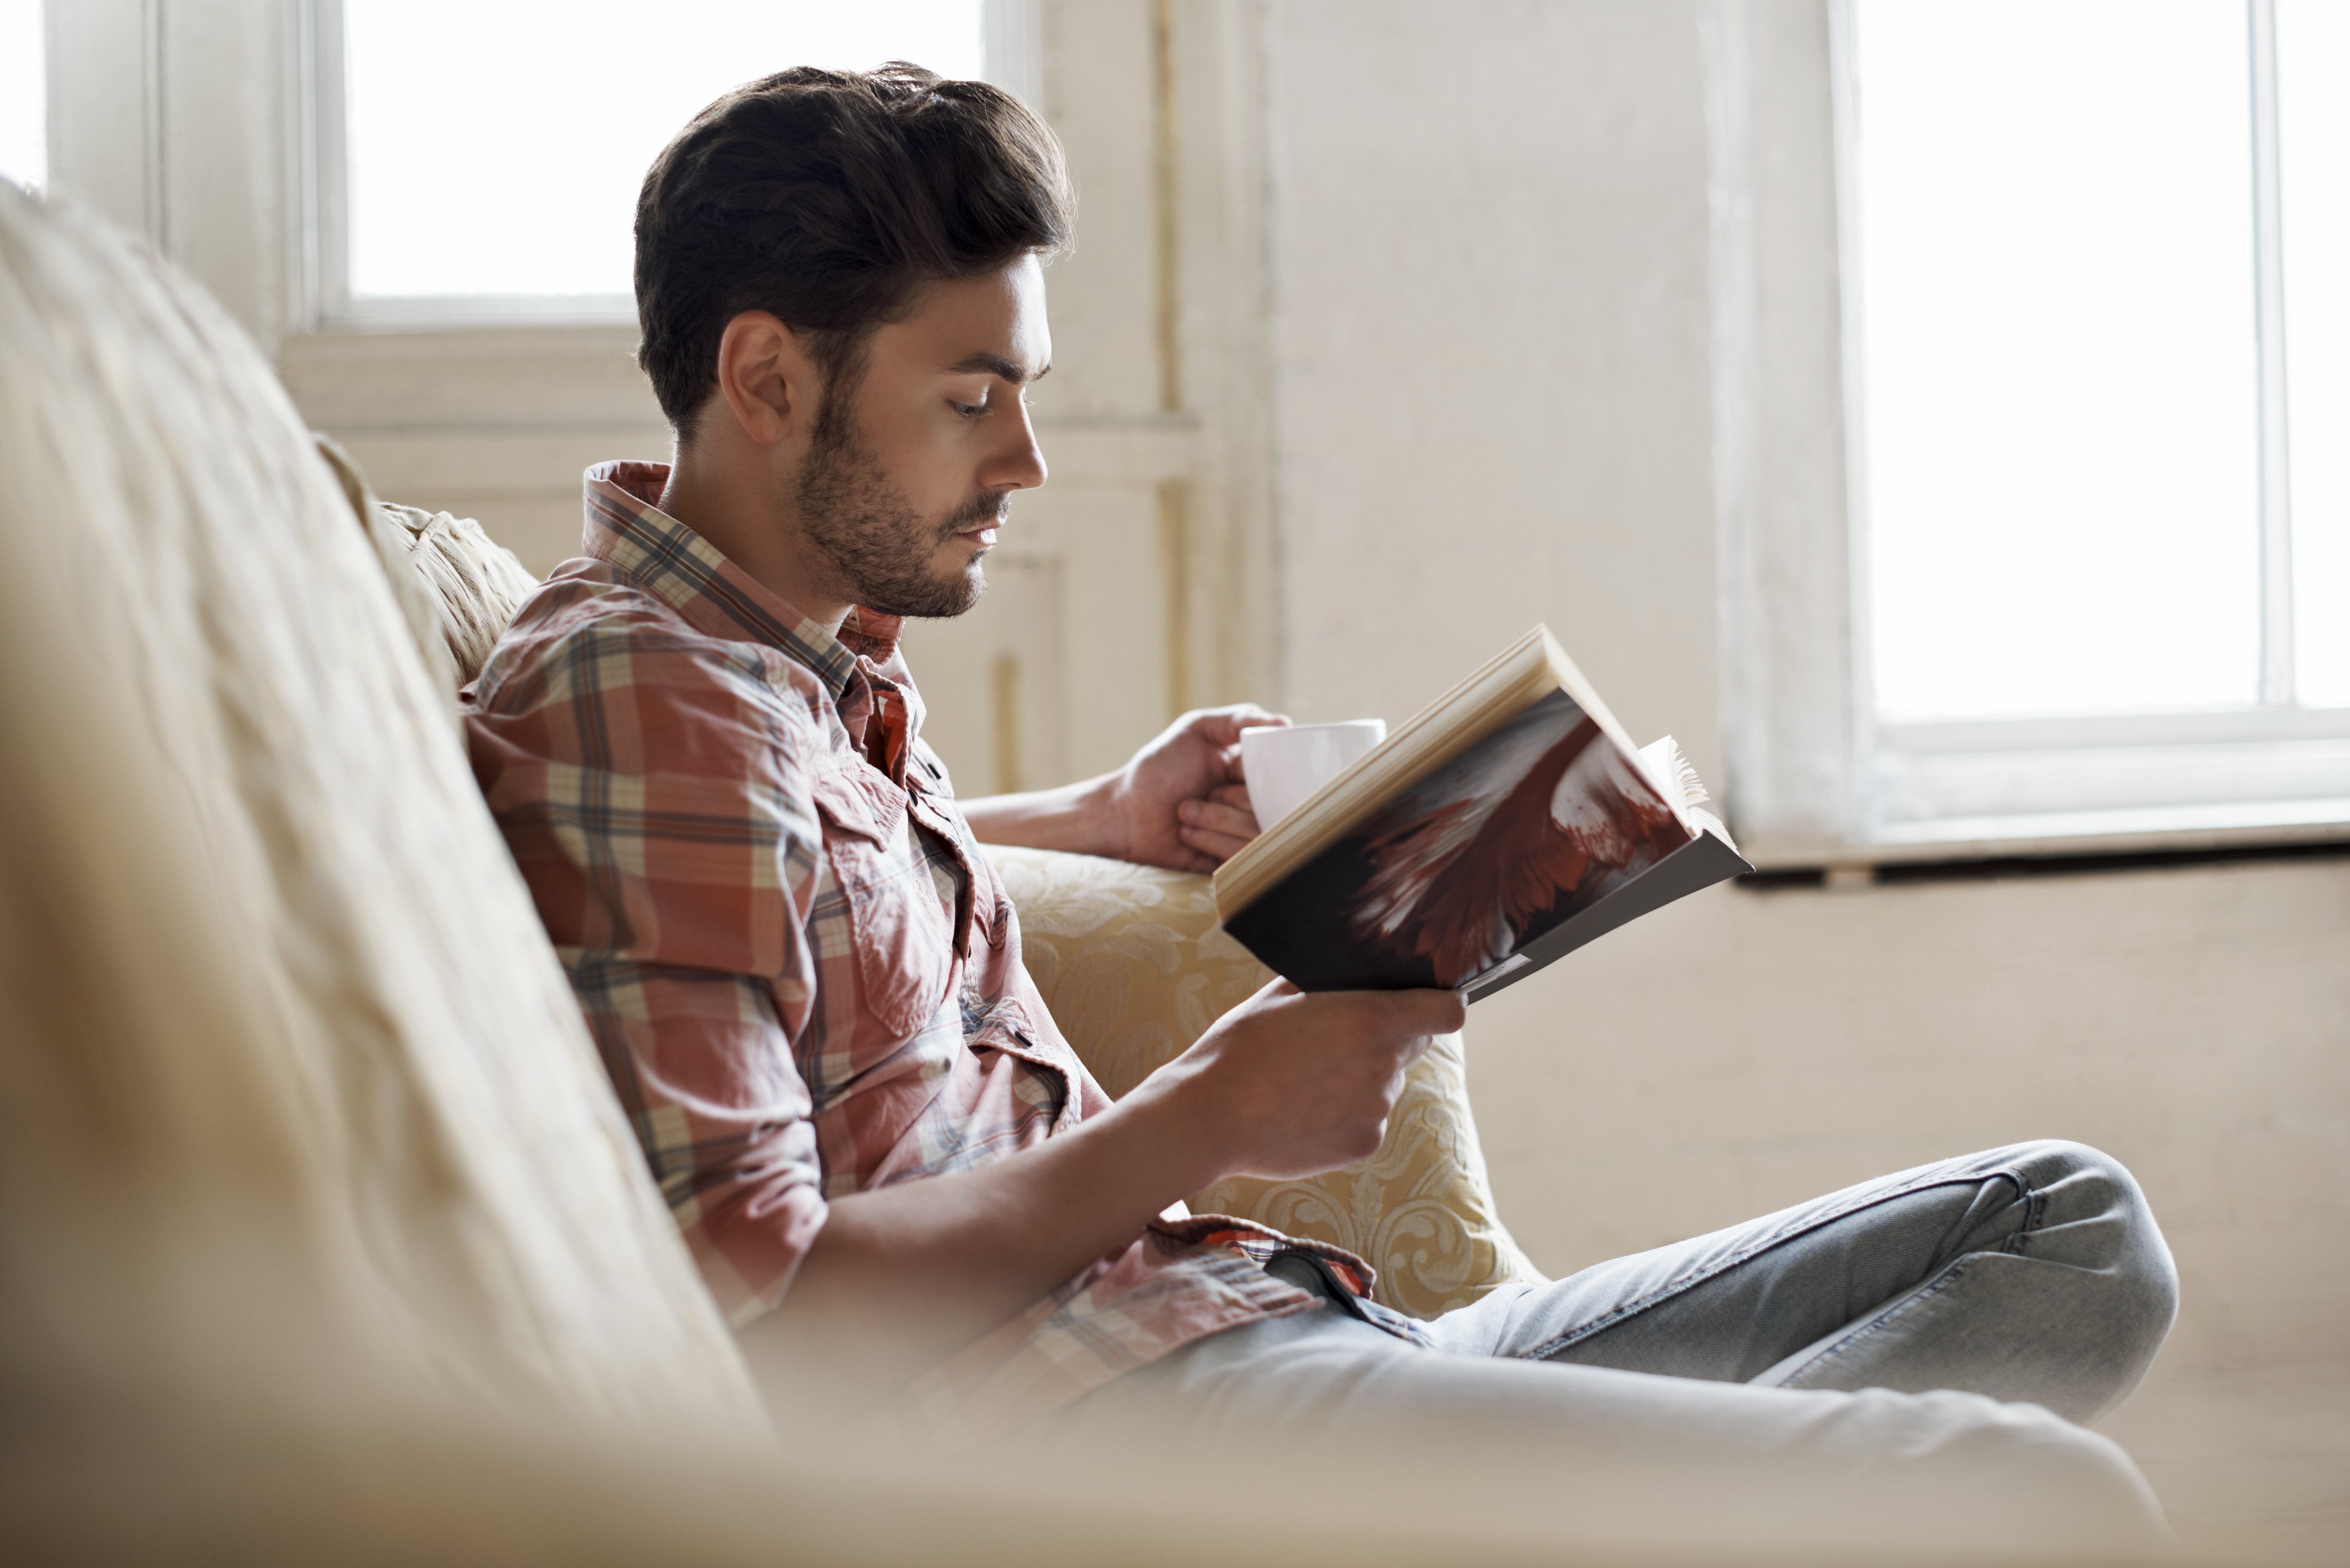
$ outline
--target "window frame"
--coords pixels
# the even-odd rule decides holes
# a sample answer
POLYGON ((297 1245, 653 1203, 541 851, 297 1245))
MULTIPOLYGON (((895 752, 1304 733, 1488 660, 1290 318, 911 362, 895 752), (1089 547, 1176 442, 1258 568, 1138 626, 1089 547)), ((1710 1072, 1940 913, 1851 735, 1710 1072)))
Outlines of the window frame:
MULTIPOLYGON (((349 287, 349 205, 343 0, 297 0, 301 12, 301 68, 304 80, 304 166, 300 172, 308 318, 313 330, 329 332, 430 331, 528 327, 634 327, 636 313, 633 295, 484 295, 354 297, 349 287)), ((982 0, 986 78, 1023 96, 1031 96, 1037 53, 1033 0, 982 0)))
POLYGON ((1700 14, 1709 105, 1722 732, 1733 825, 1758 866, 1783 867, 2350 839, 2350 708, 2304 708, 2292 701, 2293 605, 2283 419, 2272 0, 2248 0, 2255 79, 2257 326, 2262 366, 2262 703, 2248 709, 1896 724, 1877 718, 1872 670, 1859 272, 1856 264, 1853 0, 1763 7, 1707 0, 1700 14))

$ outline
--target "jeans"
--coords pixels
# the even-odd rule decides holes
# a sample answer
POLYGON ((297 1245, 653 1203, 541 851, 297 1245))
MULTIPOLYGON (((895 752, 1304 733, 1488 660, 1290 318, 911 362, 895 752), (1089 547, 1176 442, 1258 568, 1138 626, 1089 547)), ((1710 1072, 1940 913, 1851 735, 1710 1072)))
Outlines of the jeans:
POLYGON ((1315 1309, 1215 1334, 1115 1382, 1045 1424, 1042 1442, 1083 1448, 1123 1428, 1215 1449, 1234 1443, 1272 1453, 1336 1438, 1352 1452, 1411 1465, 1439 1459, 1492 1508, 1558 1512, 1637 1534, 1642 1511, 1679 1511, 1693 1488, 1728 1539, 1883 1543, 1919 1519, 1962 1508, 1986 1549, 2146 1545, 2162 1533, 2153 1495, 2118 1447, 2078 1427, 2136 1386, 2174 1318, 2177 1282, 2168 1251, 2134 1179, 2115 1160, 2078 1144, 2022 1144, 1902 1172, 1711 1234, 1601 1264, 1546 1285, 1509 1284, 1430 1324, 1438 1350, 1411 1346, 1355 1318, 1302 1255, 1277 1258, 1270 1269, 1325 1297, 1315 1309))

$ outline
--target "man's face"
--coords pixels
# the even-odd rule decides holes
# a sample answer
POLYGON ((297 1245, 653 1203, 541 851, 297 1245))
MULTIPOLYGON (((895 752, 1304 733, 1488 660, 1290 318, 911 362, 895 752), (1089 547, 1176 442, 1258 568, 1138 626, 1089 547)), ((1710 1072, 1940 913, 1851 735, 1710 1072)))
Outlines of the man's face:
POLYGON ((1024 389, 1050 367, 1041 265, 1031 255, 994 274, 928 286, 910 317, 875 331, 846 400, 828 393, 793 497, 802 535, 839 576, 843 598, 886 614, 949 618, 972 608, 985 584, 980 565, 1008 514, 1010 491, 1041 484, 1046 473, 1024 402, 1024 389))

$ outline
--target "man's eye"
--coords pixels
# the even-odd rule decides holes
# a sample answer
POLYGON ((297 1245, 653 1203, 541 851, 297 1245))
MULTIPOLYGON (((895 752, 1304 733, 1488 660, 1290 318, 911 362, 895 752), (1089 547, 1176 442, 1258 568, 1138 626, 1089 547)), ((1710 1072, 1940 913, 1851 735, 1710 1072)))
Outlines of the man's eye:
POLYGON ((986 411, 986 406, 983 402, 979 404, 965 404, 950 400, 950 405, 958 414, 966 419, 973 419, 986 411))

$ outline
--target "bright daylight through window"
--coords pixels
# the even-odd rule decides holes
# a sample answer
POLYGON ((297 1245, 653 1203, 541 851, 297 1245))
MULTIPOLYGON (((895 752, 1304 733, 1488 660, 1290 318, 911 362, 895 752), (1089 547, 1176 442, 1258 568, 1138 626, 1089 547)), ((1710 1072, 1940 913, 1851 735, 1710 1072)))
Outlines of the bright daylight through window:
POLYGON ((2294 566, 2297 587, 2298 682, 2300 701, 2310 706, 2350 706, 2350 6, 2338 0, 2280 0, 2279 11, 2280 157, 2283 192, 2282 274, 2286 322, 2294 566))
POLYGON ((2350 5, 2323 0, 1859 0, 1854 8, 1860 416, 1873 669, 1877 711, 1887 722, 2350 705, 2350 5))
POLYGON ((40 188, 47 182, 46 93, 43 0, 0 0, 0 177, 26 187, 40 188))
POLYGON ((618 0, 341 0, 348 233, 346 297, 351 301, 474 296, 571 296, 623 310, 630 290, 631 224, 638 186, 650 161, 691 115, 729 88, 788 64, 868 67, 903 57, 951 77, 978 77, 983 67, 980 0, 670 0, 654 9, 618 0))

